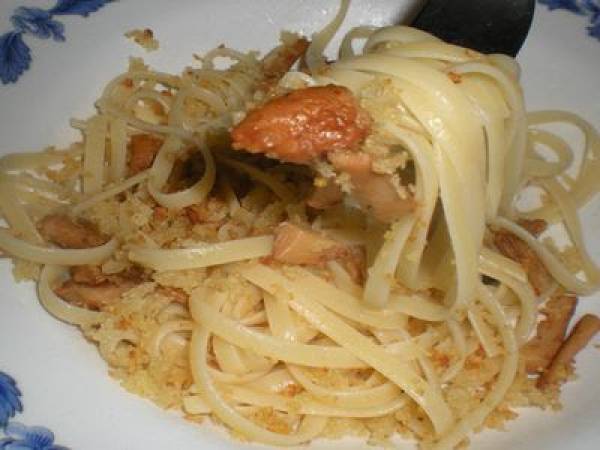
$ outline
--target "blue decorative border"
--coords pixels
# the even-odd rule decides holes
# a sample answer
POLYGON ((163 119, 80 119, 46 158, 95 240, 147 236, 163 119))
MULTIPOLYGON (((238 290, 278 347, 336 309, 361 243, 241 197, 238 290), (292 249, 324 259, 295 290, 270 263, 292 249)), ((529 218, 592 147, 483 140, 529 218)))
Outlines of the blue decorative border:
POLYGON ((546 5, 551 10, 559 9, 571 11, 576 14, 589 17, 590 24, 587 28, 588 34, 596 39, 600 40, 600 0, 538 0, 540 4, 546 5))
POLYGON ((0 81, 4 84, 15 83, 24 72, 29 69, 32 59, 30 49, 23 39, 24 35, 29 34, 41 39, 52 39, 58 42, 65 40, 64 25, 53 18, 63 15, 77 15, 85 17, 115 0, 57 0, 55 6, 48 10, 32 7, 18 7, 10 18, 14 30, 0 36, 0 81))
POLYGON ((26 426, 19 422, 11 420, 16 414, 23 412, 23 405, 21 399, 22 395, 13 378, 4 372, 0 371, 0 450, 70 450, 65 447, 54 445, 54 434, 48 428, 37 426, 26 426))

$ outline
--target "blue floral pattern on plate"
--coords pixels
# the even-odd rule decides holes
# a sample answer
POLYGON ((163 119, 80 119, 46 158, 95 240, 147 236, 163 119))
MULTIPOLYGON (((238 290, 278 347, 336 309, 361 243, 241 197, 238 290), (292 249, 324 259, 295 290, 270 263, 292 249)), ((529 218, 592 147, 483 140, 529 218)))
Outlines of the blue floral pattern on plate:
POLYGON ((13 378, 2 372, 0 372, 0 428, 4 428, 7 424, 9 419, 13 417, 17 412, 21 413, 23 409, 22 404, 20 399, 21 393, 17 386, 13 378))
POLYGON ((18 413, 23 412, 23 406, 21 400, 21 393, 16 384, 15 380, 7 374, 0 371, 0 450, 68 450, 66 447, 54 445, 54 434, 48 429, 44 427, 36 426, 29 427, 19 422, 10 420, 18 413))
POLYGON ((115 0, 57 0, 55 6, 47 10, 34 7, 17 7, 10 19, 14 29, 0 36, 0 80, 2 84, 15 83, 24 72, 29 69, 32 59, 30 49, 22 37, 28 34, 41 39, 47 39, 51 38, 55 41, 65 41, 64 25, 54 17, 64 15, 77 15, 85 17, 115 0))
POLYGON ((537 0, 542 4, 547 6, 551 10, 560 9, 567 10, 579 15, 589 16, 590 24, 587 28, 589 35, 599 40, 600 40, 600 0, 537 0))

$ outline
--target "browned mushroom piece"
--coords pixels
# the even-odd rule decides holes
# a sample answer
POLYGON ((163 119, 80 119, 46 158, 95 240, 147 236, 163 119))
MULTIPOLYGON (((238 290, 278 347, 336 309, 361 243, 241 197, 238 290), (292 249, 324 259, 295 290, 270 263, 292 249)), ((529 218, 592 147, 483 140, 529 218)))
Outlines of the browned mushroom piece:
POLYGON ((564 379, 565 370, 575 357, 591 340, 600 330, 600 318, 591 314, 585 314, 577 323, 554 357, 551 363, 538 380, 538 387, 543 388, 561 383, 564 379))
POLYGON ((291 223, 285 222, 276 229, 272 256, 274 260, 287 264, 306 265, 321 265, 332 260, 338 260, 346 269, 355 281, 360 282, 364 272, 365 262, 364 252, 360 248, 338 241, 327 236, 323 233, 308 229, 291 223))
POLYGON ((561 346, 565 337, 569 323, 575 311, 577 303, 577 299, 574 295, 561 293, 550 298, 541 312, 544 317, 544 319, 538 323, 536 334, 528 343, 523 346, 521 353, 526 362, 526 368, 527 372, 533 374, 543 372, 550 364, 554 356, 561 346))
POLYGON ((364 209, 372 213, 375 218, 384 223, 390 223, 411 212, 416 208, 416 203, 413 195, 406 188, 402 193, 395 187, 390 176, 374 173, 371 169, 371 156, 365 153, 347 152, 333 152, 328 155, 330 161, 337 170, 350 176, 351 184, 351 195, 364 209))
POLYGON ((109 239, 109 237, 100 233, 94 225, 86 221, 80 220, 76 220, 65 214, 52 214, 44 217, 39 223, 38 227, 43 238, 52 243, 62 248, 75 249, 91 248, 105 244, 109 239))
POLYGON ((258 89, 267 91, 276 85, 283 75, 289 71, 295 63, 303 57, 311 42, 301 36, 294 40, 279 46, 274 49, 265 56, 262 61, 263 71, 265 77, 258 89))
POLYGON ((53 290, 57 295, 72 304, 93 310, 98 310, 115 303, 119 301, 122 295, 137 284, 130 281, 124 281, 118 284, 109 281, 105 281, 96 285, 78 283, 72 280, 68 280, 53 290))
POLYGON ((131 137, 128 147, 129 151, 128 170, 130 176, 134 175, 151 167, 154 160, 163 143, 163 139, 157 137, 149 134, 136 134, 131 137))
POLYGON ((100 266, 89 265, 71 266, 70 271, 71 278, 54 289, 55 293, 65 300, 78 306, 94 310, 101 309, 119 301, 123 293, 147 280, 148 276, 140 266, 131 266, 118 273, 107 274, 103 272, 100 266))
POLYGON ((513 260, 521 265, 527 274, 529 281, 533 288, 536 294, 540 294, 553 285, 553 279, 543 263, 538 256, 527 244, 527 243, 509 231, 501 229, 495 231, 493 235, 493 242, 497 249, 505 256, 513 260))
POLYGON ((544 219, 520 219, 518 222, 519 225, 526 230, 535 237, 537 237, 545 231, 547 230, 548 224, 544 219))
POLYGON ((249 151, 251 153, 263 153, 270 157, 287 162, 307 164, 324 154, 333 150, 356 149, 364 140, 370 131, 371 121, 369 115, 360 106, 350 90, 341 86, 329 85, 299 89, 272 99, 260 107, 251 111, 231 132, 233 149, 249 151))
POLYGON ((91 285, 92 286, 100 284, 108 280, 108 276, 103 273, 100 266, 88 265, 83 265, 81 266, 73 266, 70 270, 71 278, 75 283, 91 285))

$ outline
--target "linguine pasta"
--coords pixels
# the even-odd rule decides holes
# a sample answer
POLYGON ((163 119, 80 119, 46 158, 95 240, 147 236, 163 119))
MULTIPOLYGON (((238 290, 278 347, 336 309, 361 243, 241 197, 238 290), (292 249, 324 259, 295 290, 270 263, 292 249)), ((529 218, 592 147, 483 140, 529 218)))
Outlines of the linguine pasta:
MULTIPOLYGON (((423 448, 451 450, 483 426, 500 427, 517 406, 556 406, 561 382, 547 385, 546 367, 526 370, 533 337, 543 338, 539 317, 550 317, 549 303, 564 294, 589 295, 600 288, 600 270, 585 250, 577 212, 599 191, 600 136, 590 124, 574 114, 557 111, 526 112, 515 60, 503 55, 485 55, 446 43, 422 31, 402 26, 354 29, 344 38, 337 60, 326 64, 322 53, 344 18, 349 2, 343 1, 337 17, 313 38, 304 56, 304 71, 271 69, 300 42, 297 36, 282 34, 283 44, 262 59, 224 47, 214 49, 180 75, 156 72, 134 58, 128 71, 108 82, 96 104, 98 113, 84 121, 72 121, 84 139, 63 151, 7 155, 0 160, 0 209, 6 225, 0 229, 0 249, 14 259, 16 275, 37 279, 40 303, 56 318, 81 327, 128 390, 150 398, 163 407, 179 409, 191 421, 212 415, 242 439, 280 446, 303 444, 317 438, 356 434, 382 444, 397 434, 417 440, 423 448), (390 181, 401 199, 411 198, 415 205, 393 221, 379 221, 357 202, 352 178, 323 158, 308 165, 296 165, 232 150, 229 133, 249 112, 288 92, 330 84, 347 88, 370 117, 371 130, 358 151, 369 156, 373 173, 390 181), (308 244, 344 246, 348 250, 316 263, 288 263, 277 258, 278 235, 286 223, 306 232, 308 244), (326 209, 313 209, 307 202, 307 191, 333 182, 346 194, 343 202, 326 209), (573 168, 574 149, 545 125, 558 122, 577 128, 586 139, 582 162, 573 168), (562 252, 529 226, 538 222, 564 228, 571 244, 562 252), (525 189, 543 191, 539 205, 524 211, 517 200, 525 189), (136 170, 136 141, 153 151, 147 164, 136 170), (92 233, 81 246, 64 242, 70 233, 92 233), (216 69, 215 58, 231 59, 228 69, 216 69), (356 271, 355 256, 365 267, 356 271), (355 40, 365 40, 359 53, 355 40)), ((572 367, 562 365, 561 383, 571 375, 572 367)))

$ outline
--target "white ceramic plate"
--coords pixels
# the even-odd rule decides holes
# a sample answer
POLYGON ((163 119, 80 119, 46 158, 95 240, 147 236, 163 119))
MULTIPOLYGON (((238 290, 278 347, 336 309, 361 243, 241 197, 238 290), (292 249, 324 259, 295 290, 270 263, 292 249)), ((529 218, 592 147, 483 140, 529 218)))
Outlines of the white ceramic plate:
MULTIPOLYGON (((198 1, 125 0, 108 4, 86 17, 75 14, 50 17, 21 10, 19 17, 38 17, 37 33, 61 33, 61 26, 50 21, 51 27, 38 28, 52 19, 64 25, 64 42, 32 36, 32 22, 9 21, 18 6, 33 6, 47 10, 59 5, 81 13, 103 0, 55 0, 51 1, 3 0, 0 4, 0 37, 20 26, 31 30, 21 36, 31 50, 31 65, 15 84, 0 84, 0 153, 39 149, 49 144, 66 144, 79 136, 68 127, 70 117, 85 117, 92 113, 92 105, 104 83, 125 68, 128 55, 142 56, 156 68, 177 73, 191 61, 192 52, 201 53, 223 42, 236 49, 267 49, 275 43, 281 27, 309 34, 330 19, 337 6, 337 1, 287 1, 265 0, 246 2, 232 0, 198 1), (150 27, 162 45, 158 52, 146 53, 122 36, 126 30, 150 27)), ((242 448, 223 432, 210 425, 198 426, 180 419, 176 414, 163 411, 149 402, 128 394, 106 374, 107 369, 93 346, 83 340, 77 330, 54 320, 38 304, 32 283, 14 284, 9 260, 0 260, 0 370, 16 379, 25 410, 14 419, 27 425, 41 425, 54 431, 56 443, 74 450, 209 449, 242 448)), ((539 4, 532 30, 519 59, 523 68, 523 82, 529 109, 562 108, 577 112, 600 125, 600 99, 598 95, 600 64, 600 41, 585 33, 597 1, 543 1, 547 4, 579 5, 588 16, 563 10, 551 11, 539 4)), ((600 409, 600 360, 598 350, 591 345, 578 359, 579 380, 564 387, 564 410, 559 413, 524 411, 522 419, 508 423, 508 433, 486 432, 474 438, 472 449, 557 450, 590 450, 598 448, 600 409)), ((394 22, 416 6, 414 0, 354 1, 345 27, 362 23, 380 25, 394 22)), ((594 258, 600 261, 600 202, 596 201, 584 213, 585 232, 594 258)), ((600 311, 600 297, 585 299, 582 310, 600 311)), ((51 446, 29 446, 30 450, 51 450, 51 446)), ((0 378, 0 394, 7 389, 0 378)), ((0 449, 4 435, 0 430, 0 449)))

